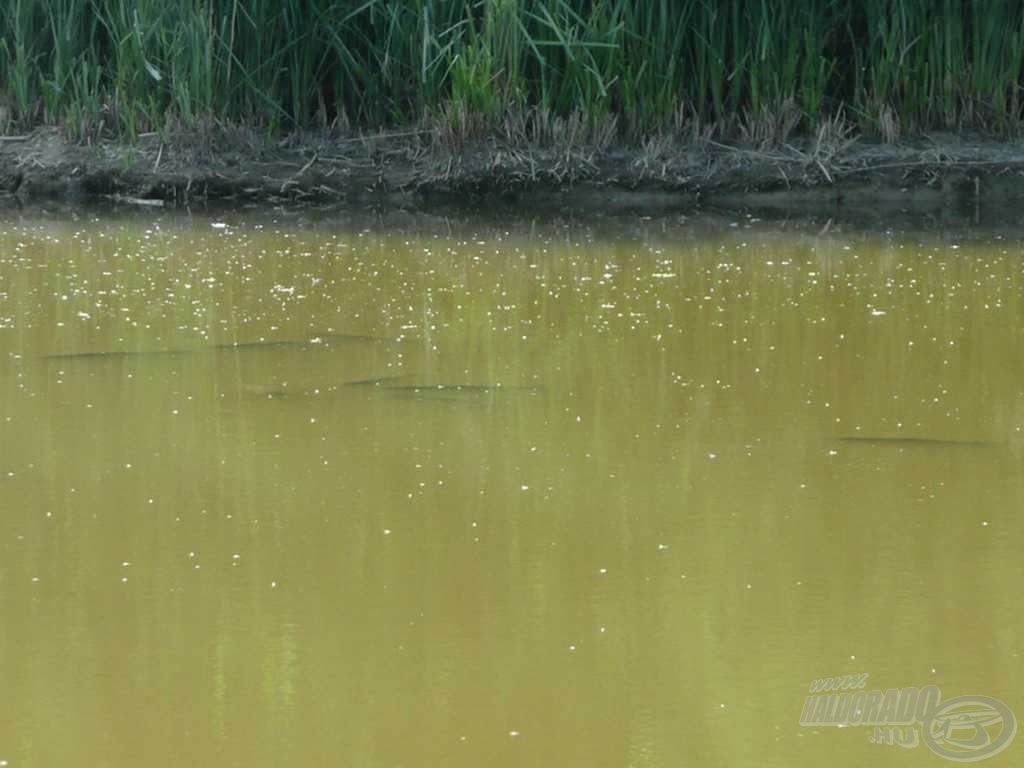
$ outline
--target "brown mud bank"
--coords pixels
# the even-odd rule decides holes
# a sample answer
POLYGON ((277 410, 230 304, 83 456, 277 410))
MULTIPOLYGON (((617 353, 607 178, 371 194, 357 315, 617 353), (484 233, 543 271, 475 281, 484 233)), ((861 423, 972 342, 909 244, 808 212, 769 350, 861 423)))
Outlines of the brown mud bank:
POLYGON ((876 221, 889 214, 918 214, 954 210, 964 219, 1001 218, 1024 202, 1024 144, 977 137, 942 135, 924 136, 892 145, 859 141, 828 148, 809 140, 768 148, 730 146, 711 141, 678 145, 663 140, 635 148, 520 146, 485 140, 444 148, 417 131, 338 139, 294 137, 276 143, 239 130, 206 137, 146 135, 131 144, 104 142, 87 146, 64 142, 57 131, 46 130, 19 137, 0 137, 0 195, 10 200, 59 199, 76 203, 105 198, 137 206, 195 205, 210 202, 302 203, 410 207, 509 203, 521 208, 587 212, 657 212, 699 209, 748 210, 876 221))

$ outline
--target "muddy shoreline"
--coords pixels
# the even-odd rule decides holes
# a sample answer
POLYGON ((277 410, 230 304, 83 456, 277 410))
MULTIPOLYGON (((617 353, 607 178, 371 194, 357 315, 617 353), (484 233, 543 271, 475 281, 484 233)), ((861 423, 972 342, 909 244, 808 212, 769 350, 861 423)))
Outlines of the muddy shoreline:
POLYGON ((921 215, 954 210, 958 219, 1002 219, 1024 201, 1024 145, 987 138, 945 135, 925 136, 892 145, 860 141, 829 148, 807 141, 766 148, 731 146, 711 141, 680 146, 665 142, 640 148, 519 147, 488 139, 455 147, 439 147, 418 132, 342 138, 299 136, 275 143, 241 131, 214 137, 142 135, 132 144, 105 142, 90 146, 68 143, 52 128, 19 137, 0 137, 0 197, 10 201, 59 200, 66 202, 113 201, 130 206, 175 206, 211 203, 326 204, 429 209, 440 206, 512 205, 521 210, 616 213, 706 209, 870 219, 883 210, 921 215))

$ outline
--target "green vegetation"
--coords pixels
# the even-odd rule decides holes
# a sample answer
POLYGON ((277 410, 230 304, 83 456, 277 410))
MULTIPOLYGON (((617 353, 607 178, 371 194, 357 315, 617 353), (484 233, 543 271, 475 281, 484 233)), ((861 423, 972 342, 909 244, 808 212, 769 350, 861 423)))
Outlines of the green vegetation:
POLYGON ((1022 126, 1021 86, 1024 73, 1024 0, 5 0, 0 9, 0 129, 21 130, 40 124, 61 125, 72 138, 88 139, 104 133, 131 138, 141 132, 224 123, 258 126, 271 132, 335 126, 372 128, 441 122, 460 134, 485 131, 512 118, 531 131, 561 118, 588 127, 609 126, 628 138, 681 129, 775 135, 797 129, 812 131, 841 113, 865 132, 886 136, 935 128, 977 128, 1007 134, 1022 126))

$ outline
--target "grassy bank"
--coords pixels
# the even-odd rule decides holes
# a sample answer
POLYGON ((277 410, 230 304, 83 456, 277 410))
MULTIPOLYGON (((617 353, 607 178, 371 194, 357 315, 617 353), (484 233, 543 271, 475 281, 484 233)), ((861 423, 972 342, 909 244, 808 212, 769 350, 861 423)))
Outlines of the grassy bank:
POLYGON ((254 125, 273 133, 306 128, 442 125, 456 137, 483 132, 513 120, 521 133, 539 138, 554 125, 583 139, 618 137, 630 140, 667 131, 740 136, 759 141, 833 125, 837 114, 864 133, 889 139, 921 130, 978 128, 1004 135, 1019 131, 1024 120, 1021 91, 1024 74, 1024 0, 224 0, 5 0, 0 9, 0 129, 10 133, 41 125, 60 125, 70 138, 120 137, 221 123, 254 125))

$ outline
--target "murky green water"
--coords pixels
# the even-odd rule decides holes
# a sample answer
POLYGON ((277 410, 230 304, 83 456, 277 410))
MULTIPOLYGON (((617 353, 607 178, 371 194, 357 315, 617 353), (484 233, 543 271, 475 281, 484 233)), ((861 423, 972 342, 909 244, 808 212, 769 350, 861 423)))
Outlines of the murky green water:
MULTIPOLYGON (((948 764, 927 749, 869 744, 870 727, 804 727, 799 722, 811 680, 866 671, 870 690, 936 684, 945 698, 969 694, 996 697, 1022 717, 1024 376, 1024 242, 992 236, 815 233, 742 220, 715 225, 635 220, 600 225, 322 219, 232 215, 4 213, 0 230, 0 758, 13 766, 930 766, 948 764)), ((1019 765, 1024 743, 1015 743, 985 765, 1019 765)))

